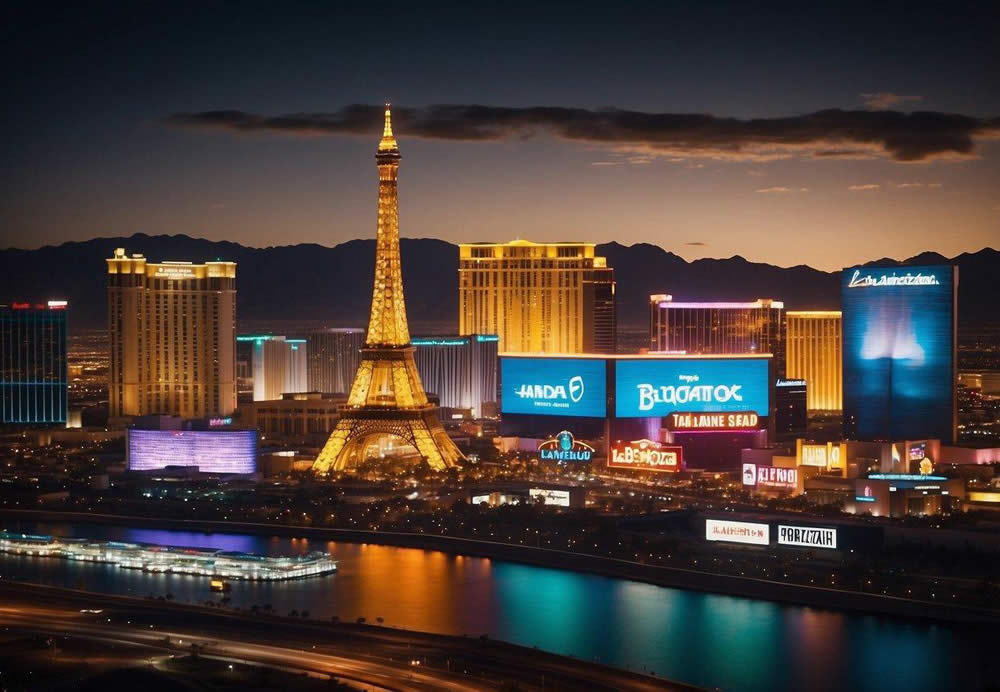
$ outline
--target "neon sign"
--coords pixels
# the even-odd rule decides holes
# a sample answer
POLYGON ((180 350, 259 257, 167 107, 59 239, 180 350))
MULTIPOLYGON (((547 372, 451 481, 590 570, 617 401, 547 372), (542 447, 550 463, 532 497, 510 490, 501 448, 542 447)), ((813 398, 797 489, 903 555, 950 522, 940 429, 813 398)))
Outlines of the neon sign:
POLYGON ((683 466, 683 451, 681 446, 667 446, 647 438, 628 442, 617 441, 611 448, 611 456, 607 464, 608 468, 643 470, 662 472, 672 472, 680 470, 683 466))
POLYGON ((544 461, 554 461, 565 462, 569 461, 580 462, 588 462, 592 459, 594 448, 575 439, 570 431, 562 431, 553 438, 540 443, 538 448, 540 459, 544 461))
POLYGON ((757 466, 757 472, 756 485, 759 487, 771 487, 785 489, 794 489, 797 485, 797 469, 793 468, 786 468, 770 466, 757 466))
POLYGON ((757 413, 750 411, 731 413, 673 413, 669 416, 668 426, 673 430, 716 430, 757 429, 759 422, 759 417, 757 413))
POLYGON ((920 273, 913 274, 909 272, 903 275, 898 276, 894 273, 881 275, 876 278, 870 274, 862 276, 860 269, 856 269, 853 274, 848 284, 848 288, 868 287, 903 286, 918 286, 939 285, 940 281, 937 276, 920 273))

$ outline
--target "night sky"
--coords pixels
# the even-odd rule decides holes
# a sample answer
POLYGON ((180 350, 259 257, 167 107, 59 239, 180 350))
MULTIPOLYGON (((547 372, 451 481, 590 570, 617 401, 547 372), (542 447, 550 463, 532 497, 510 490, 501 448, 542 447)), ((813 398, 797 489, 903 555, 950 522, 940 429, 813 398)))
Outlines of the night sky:
POLYGON ((376 177, 373 155, 381 127, 381 103, 392 100, 401 150, 401 234, 461 241, 527 239, 652 242, 688 258, 740 256, 785 266, 803 263, 827 270, 880 256, 903 258, 929 249, 949 256, 1000 244, 1000 14, 999 3, 881 6, 839 4, 817 11, 806 2, 762 9, 753 3, 567 4, 542 10, 529 3, 461 4, 327 3, 323 9, 274 2, 186 7, 170 3, 0 9, 5 101, 0 149, 0 246, 30 247, 100 236, 177 233, 262 246, 307 242, 329 245, 375 234, 376 177))

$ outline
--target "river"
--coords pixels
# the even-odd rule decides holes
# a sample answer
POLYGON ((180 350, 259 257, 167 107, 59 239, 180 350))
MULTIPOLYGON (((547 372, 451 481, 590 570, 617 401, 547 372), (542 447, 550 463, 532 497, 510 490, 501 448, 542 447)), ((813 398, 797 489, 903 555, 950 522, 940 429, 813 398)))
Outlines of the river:
MULTIPOLYGON (((337 575, 282 583, 233 582, 230 607, 272 606, 276 613, 307 610, 312 619, 383 619, 386 626, 460 635, 480 635, 655 674, 696 685, 727 690, 909 690, 980 689, 992 684, 990 631, 984 627, 942 624, 832 611, 660 587, 631 581, 416 549, 236 534, 126 528, 101 525, 5 520, 0 527, 17 532, 194 547, 209 547, 274 555, 329 550, 339 562, 337 575)), ((0 577, 107 593, 137 596, 172 594, 178 602, 202 602, 221 598, 209 591, 207 579, 180 575, 152 574, 105 565, 46 558, 0 555, 0 577)))

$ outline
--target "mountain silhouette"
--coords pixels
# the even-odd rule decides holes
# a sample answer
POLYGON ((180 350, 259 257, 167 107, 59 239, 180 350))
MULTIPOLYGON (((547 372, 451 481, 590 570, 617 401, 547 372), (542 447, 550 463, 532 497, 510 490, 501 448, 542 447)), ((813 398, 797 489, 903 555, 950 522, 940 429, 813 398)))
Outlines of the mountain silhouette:
MULTIPOLYGON (((333 247, 311 244, 256 248, 180 235, 137 234, 128 237, 100 238, 28 250, 0 249, 0 301, 69 299, 73 327, 98 327, 106 323, 105 261, 117 247, 146 256, 152 263, 167 260, 228 260, 237 262, 237 312, 239 320, 319 320, 331 325, 365 326, 368 317, 374 266, 374 239, 353 240, 333 247)), ((825 272, 802 265, 786 268, 748 261, 739 255, 724 259, 701 259, 690 262, 658 246, 644 243, 627 246, 614 242, 597 245, 597 254, 606 257, 616 275, 619 325, 640 328, 648 322, 648 295, 656 293, 669 293, 677 300, 752 300, 763 297, 783 300, 787 309, 840 309, 839 272, 825 272)), ((406 303, 412 331, 421 331, 421 325, 448 325, 457 330, 457 246, 441 240, 403 238, 401 247, 406 303)), ((960 267, 959 320, 964 325, 1000 323, 1000 308, 994 298, 1000 267, 1000 251, 986 248, 949 259, 929 251, 903 261, 883 259, 868 264, 956 264, 960 267)))

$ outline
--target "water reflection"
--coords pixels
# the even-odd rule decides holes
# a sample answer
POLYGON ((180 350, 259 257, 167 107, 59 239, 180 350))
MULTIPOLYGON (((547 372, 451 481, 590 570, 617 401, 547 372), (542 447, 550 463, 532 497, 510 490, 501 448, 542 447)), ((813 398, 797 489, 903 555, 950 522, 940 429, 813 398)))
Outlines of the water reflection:
MULTIPOLYGON (((701 686, 735 690, 809 689, 894 690, 976 689, 984 686, 990 655, 987 632, 977 628, 946 626, 779 605, 775 603, 663 588, 640 583, 430 551, 274 537, 198 533, 98 526, 23 522, 5 526, 14 531, 234 550, 280 555, 320 548, 330 551, 340 563, 336 576, 283 583, 233 583, 231 607, 271 606, 279 614, 307 610, 314 619, 384 618, 385 625, 476 636, 480 634, 637 670, 645 670, 701 686)), ((188 576, 144 573, 110 566, 22 556, 0 556, 0 577, 134 596, 171 594, 182 603, 219 599, 209 591, 206 580, 188 576)))

